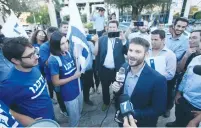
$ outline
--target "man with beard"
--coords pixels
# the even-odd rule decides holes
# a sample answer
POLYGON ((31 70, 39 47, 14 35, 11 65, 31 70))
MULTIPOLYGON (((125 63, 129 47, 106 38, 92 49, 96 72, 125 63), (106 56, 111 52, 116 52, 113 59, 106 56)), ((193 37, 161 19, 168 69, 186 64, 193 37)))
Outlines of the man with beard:
MULTIPOLYGON (((184 31, 188 25, 188 20, 180 17, 176 19, 173 25, 173 30, 171 34, 167 35, 166 36, 166 41, 165 39, 166 47, 171 50, 175 53, 177 59, 177 63, 179 64, 185 53, 188 49, 189 48, 189 44, 188 37, 184 35, 184 31)), ((171 90, 172 94, 173 94, 177 79, 179 78, 179 74, 178 69, 175 76, 171 81, 168 81, 168 89, 171 90)), ((165 112, 164 117, 169 117, 170 115, 170 111, 172 108, 174 104, 174 100, 173 102, 174 96, 172 95, 170 99, 170 102, 168 102, 166 114, 165 112)), ((179 68, 177 64, 177 69, 179 68)))
POLYGON ((136 37, 140 37, 146 39, 151 45, 151 36, 148 32, 148 28, 149 30, 148 26, 148 22, 146 21, 142 22, 144 23, 143 26, 139 26, 139 32, 135 33, 132 33, 128 35, 128 37, 129 41, 134 38, 136 37))
POLYGON ((46 85, 47 87, 47 85, 45 80, 37 67, 35 67, 38 63, 38 56, 34 47, 29 43, 28 39, 27 39, 23 37, 15 37, 17 38, 12 38, 8 39, 5 43, 6 45, 3 46, 3 54, 8 60, 14 64, 14 66, 11 70, 6 79, 0 83, 0 100, 4 102, 8 107, 15 106, 13 109, 17 112, 26 116, 33 118, 33 119, 41 117, 45 119, 54 119, 54 116, 52 103, 47 91, 46 85))
POLYGON ((184 54, 188 49, 189 45, 188 41, 188 37, 183 34, 184 32, 184 31, 188 25, 188 20, 184 18, 177 18, 174 23, 173 28, 173 32, 169 35, 167 35, 166 39, 165 43, 166 41, 166 46, 176 54, 177 60, 178 61, 180 61, 182 58, 184 54))
MULTIPOLYGON (((148 54, 149 47, 150 45, 148 41, 142 38, 138 37, 136 37, 130 41, 128 52, 127 54, 128 58, 128 63, 126 63, 122 66, 125 70, 126 74, 125 81, 123 84, 116 82, 113 83, 112 88, 115 93, 116 98, 117 100, 116 101, 118 101, 120 95, 123 94, 127 94, 130 96, 130 100, 133 105, 133 109, 134 111, 133 116, 137 121, 137 126, 140 127, 156 127, 157 121, 159 116, 164 112, 165 112, 166 105, 167 91, 166 81, 165 77, 160 74, 159 73, 148 66, 145 61, 145 56, 149 55, 148 54)), ((116 106, 118 110, 119 103, 117 102, 116 102, 116 106)))

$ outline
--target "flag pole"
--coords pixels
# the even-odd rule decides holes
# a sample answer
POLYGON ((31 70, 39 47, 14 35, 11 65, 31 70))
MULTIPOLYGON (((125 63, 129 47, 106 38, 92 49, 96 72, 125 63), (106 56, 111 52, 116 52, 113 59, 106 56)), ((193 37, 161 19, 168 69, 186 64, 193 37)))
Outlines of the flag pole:
MULTIPOLYGON (((77 71, 81 72, 80 71, 80 62, 78 60, 78 56, 80 51, 78 50, 78 46, 80 45, 75 44, 74 46, 75 48, 73 49, 76 51, 75 55, 76 53, 76 63, 77 71), (75 45, 76 45, 77 46, 75 46, 75 45)), ((78 81, 79 91, 81 95, 81 83, 80 78, 78 78, 78 81)))

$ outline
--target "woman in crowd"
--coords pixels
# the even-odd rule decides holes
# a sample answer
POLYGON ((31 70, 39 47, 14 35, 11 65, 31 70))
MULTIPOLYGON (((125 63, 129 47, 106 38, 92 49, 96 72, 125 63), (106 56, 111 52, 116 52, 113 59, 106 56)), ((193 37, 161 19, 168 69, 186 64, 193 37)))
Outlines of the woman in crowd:
MULTIPOLYGON (((40 30, 36 30, 33 34, 31 40, 32 45, 34 46, 37 51, 38 56, 39 54, 40 46, 48 40, 47 35, 45 32, 46 31, 40 30)), ((39 65, 38 65, 42 75, 45 76, 44 69, 44 67, 42 66, 40 58, 39 59, 39 65)))
POLYGON ((47 33, 46 35, 45 31, 41 30, 37 30, 33 33, 32 37, 31 42, 34 47, 37 48, 38 52, 39 51, 41 44, 42 44, 48 40, 47 37, 47 33))
POLYGON ((48 61, 48 67, 50 71, 52 81, 55 86, 60 87, 62 98, 64 101, 67 111, 69 115, 69 125, 70 127, 74 127, 78 126, 82 108, 83 100, 83 95, 81 90, 81 86, 79 86, 79 79, 81 75, 81 73, 77 70, 76 65, 76 64, 73 57, 68 50, 69 48, 67 39, 63 33, 57 31, 52 34, 50 40, 50 51, 52 55, 50 57, 48 61))

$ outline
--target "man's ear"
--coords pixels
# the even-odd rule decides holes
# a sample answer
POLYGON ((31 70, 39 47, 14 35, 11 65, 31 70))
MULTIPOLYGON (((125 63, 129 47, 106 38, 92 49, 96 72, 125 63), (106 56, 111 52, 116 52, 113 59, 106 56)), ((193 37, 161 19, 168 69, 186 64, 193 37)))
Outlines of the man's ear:
POLYGON ((20 60, 13 58, 12 57, 11 62, 15 64, 15 65, 19 65, 21 63, 20 60))
POLYGON ((145 54, 145 58, 148 58, 149 56, 149 52, 148 50, 145 54))

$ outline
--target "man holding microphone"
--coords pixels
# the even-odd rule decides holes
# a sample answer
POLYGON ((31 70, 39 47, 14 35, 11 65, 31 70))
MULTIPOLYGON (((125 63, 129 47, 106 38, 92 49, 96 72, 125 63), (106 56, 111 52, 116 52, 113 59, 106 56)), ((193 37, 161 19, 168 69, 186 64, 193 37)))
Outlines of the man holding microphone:
MULTIPOLYGON (((117 100, 121 94, 126 94, 130 97, 130 101, 133 105, 133 112, 132 116, 137 120, 137 126, 142 127, 156 127, 157 121, 159 116, 165 112, 166 106, 167 93, 166 78, 148 66, 145 61, 145 56, 149 55, 148 54, 149 47, 150 45, 148 41, 142 38, 138 37, 131 39, 129 46, 128 53, 127 52, 128 59, 128 63, 126 63, 122 66, 125 70, 125 80, 121 85, 119 82, 115 82, 112 84, 112 88, 115 93, 115 96, 117 100)), ((120 103, 116 101, 116 106, 117 110, 120 108, 118 107, 120 103)), ((122 126, 122 123, 118 125, 122 126)), ((126 122, 126 118, 125 121, 123 122, 126 122)))

